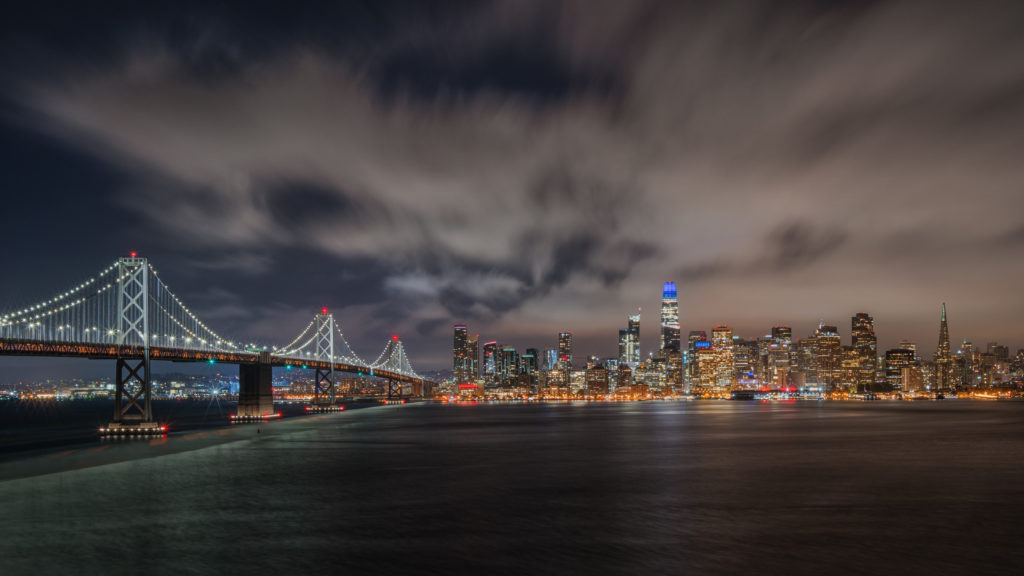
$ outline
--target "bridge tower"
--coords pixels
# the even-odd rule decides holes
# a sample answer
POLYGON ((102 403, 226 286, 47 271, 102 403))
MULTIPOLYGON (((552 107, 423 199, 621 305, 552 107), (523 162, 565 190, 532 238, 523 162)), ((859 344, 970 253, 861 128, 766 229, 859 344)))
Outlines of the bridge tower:
POLYGON ((315 359, 317 363, 315 370, 315 385, 313 405, 319 407, 333 406, 335 402, 334 338, 335 326, 334 316, 324 307, 314 320, 316 333, 315 359))
POLYGON ((152 419, 149 313, 149 266, 146 258, 138 257, 134 251, 130 257, 120 258, 117 263, 116 332, 117 357, 115 409, 113 421, 103 432, 116 434, 151 433, 160 433, 164 430, 152 419))

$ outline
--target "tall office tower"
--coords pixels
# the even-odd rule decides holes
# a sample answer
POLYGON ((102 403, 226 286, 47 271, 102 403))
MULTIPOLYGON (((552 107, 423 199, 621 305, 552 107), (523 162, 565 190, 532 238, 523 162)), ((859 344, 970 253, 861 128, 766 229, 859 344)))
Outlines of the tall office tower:
POLYGON ((961 346, 954 361, 955 369, 959 371, 959 382, 966 387, 973 387, 977 382, 975 377, 977 369, 980 364, 980 355, 971 341, 963 339, 961 346))
POLYGON ((632 393, 630 389, 633 385, 633 373, 628 363, 624 364, 620 364, 617 373, 615 390, 617 394, 627 394, 632 393))
POLYGON ((817 373, 817 367, 814 350, 816 346, 817 340, 816 336, 812 335, 797 340, 792 351, 795 360, 796 370, 803 375, 805 385, 811 385, 816 387, 820 385, 817 373))
POLYGON ((497 371, 497 363, 499 362, 497 358, 499 348, 497 341, 491 341, 484 344, 483 351, 483 370, 484 376, 491 380, 495 378, 497 371))
POLYGON ((557 368, 563 370, 571 370, 573 367, 573 333, 568 331, 559 333, 558 344, 558 363, 557 368))
POLYGON ((537 348, 527 348, 521 358, 521 361, 523 372, 527 374, 534 374, 539 371, 540 365, 540 354, 537 348))
POLYGON ((885 357, 885 364, 886 382, 891 386, 894 391, 907 392, 911 391, 911 372, 912 368, 916 362, 913 352, 909 350, 900 348, 886 350, 885 357))
POLYGON ((680 351, 680 341, 679 310, 676 286, 674 282, 665 282, 663 286, 663 294, 661 308, 661 315, 660 354, 663 358, 667 356, 666 351, 680 351))
POLYGON ((699 330, 689 331, 688 339, 687 362, 686 370, 691 383, 697 382, 699 378, 699 365, 697 351, 697 342, 707 342, 706 331, 699 330))
POLYGON ((766 375, 766 379, 770 378, 772 385, 780 387, 789 385, 789 374, 792 362, 792 329, 784 325, 777 325, 772 328, 768 356, 768 371, 766 375))
POLYGON ((466 383, 469 379, 468 373, 470 369, 469 364, 469 336, 467 328, 464 324, 454 324, 453 353, 453 373, 456 384, 466 383))
POLYGON ((543 370, 546 372, 551 371, 556 369, 558 365, 558 349, 546 349, 543 358, 543 370))
POLYGON ((479 342, 479 334, 468 336, 467 345, 468 363, 467 361, 468 372, 467 377, 471 380, 476 379, 479 375, 479 359, 480 355, 479 342))
POLYGON ((640 345, 639 341, 640 313, 628 316, 628 325, 626 329, 619 329, 619 352, 618 359, 620 363, 627 363, 638 364, 640 360, 640 345))
POLYGON ((934 356, 935 370, 935 380, 936 390, 940 391, 947 390, 951 387, 951 374, 953 366, 949 337, 945 303, 943 303, 940 324, 939 342, 934 356))
POLYGON ((761 371, 759 365, 758 341, 754 340, 734 339, 734 354, 733 361, 734 379, 738 382, 742 381, 746 385, 754 385, 760 378, 761 371))
POLYGON ((712 346, 715 357, 715 387, 731 388, 735 384, 734 371, 734 351, 733 330, 726 325, 718 325, 712 331, 712 346))
POLYGON ((498 379, 502 385, 507 386, 516 383, 516 378, 520 371, 520 359, 517 350, 512 346, 502 346, 500 353, 500 374, 498 379))
POLYGON ((873 318, 865 313, 857 313, 851 320, 851 332, 853 349, 861 359, 860 366, 857 372, 855 382, 859 386, 866 387, 871 385, 875 378, 875 368, 877 361, 877 340, 874 330, 873 318))
POLYGON ((833 390, 838 383, 840 374, 841 344, 840 337, 836 326, 821 324, 815 333, 814 353, 816 370, 819 386, 826 390, 833 390))

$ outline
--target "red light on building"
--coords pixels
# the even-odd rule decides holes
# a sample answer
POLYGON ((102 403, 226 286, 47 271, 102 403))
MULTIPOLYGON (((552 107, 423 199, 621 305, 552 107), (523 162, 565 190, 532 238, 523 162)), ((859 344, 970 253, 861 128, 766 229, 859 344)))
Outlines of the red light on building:
POLYGON ((473 389, 477 389, 479 385, 475 384, 467 383, 465 384, 459 384, 457 388, 465 390, 473 389))

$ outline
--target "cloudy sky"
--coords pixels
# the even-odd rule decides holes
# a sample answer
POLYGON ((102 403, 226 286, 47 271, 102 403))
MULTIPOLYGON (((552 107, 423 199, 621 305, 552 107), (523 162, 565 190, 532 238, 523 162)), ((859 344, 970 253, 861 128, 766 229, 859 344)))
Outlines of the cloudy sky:
POLYGON ((241 338, 286 343, 322 304, 335 310, 355 351, 374 358, 390 333, 401 334, 418 369, 450 366, 451 323, 463 320, 484 339, 524 346, 553 347, 560 329, 577 333, 578 353, 612 354, 626 315, 643 306, 643 348, 654 349, 661 282, 679 282, 682 331, 729 323, 743 337, 757 337, 775 323, 787 323, 802 337, 821 321, 837 324, 848 343, 850 315, 873 313, 882 349, 911 338, 928 354, 936 347, 939 304, 948 302, 952 338, 1024 346, 1024 34, 1021 2, 532 2, 502 2, 245 3, 211 8, 206 3, 71 5, 41 2, 5 13, 0 29, 0 148, 4 159, 0 310, 61 291, 133 249, 150 258, 168 284, 215 330, 241 338))

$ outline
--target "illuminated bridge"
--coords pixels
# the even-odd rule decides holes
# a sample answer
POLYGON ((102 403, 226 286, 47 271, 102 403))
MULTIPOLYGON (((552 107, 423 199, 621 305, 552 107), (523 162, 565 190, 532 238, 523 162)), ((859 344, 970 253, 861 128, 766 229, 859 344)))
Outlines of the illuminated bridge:
POLYGON ((272 367, 298 367, 315 371, 313 409, 328 410, 336 405, 335 386, 337 373, 353 373, 386 379, 389 398, 402 395, 403 384, 410 384, 414 395, 422 394, 428 383, 413 370, 399 336, 392 337, 374 362, 364 361, 352 351, 332 313, 324 307, 299 335, 283 346, 263 346, 226 339, 209 328, 168 288, 147 259, 132 253, 80 284, 36 304, 16 311, 0 312, 0 355, 73 357, 116 360, 116 392, 113 422, 104 430, 111 433, 156 433, 162 429, 153 419, 151 407, 151 360, 239 364, 239 391, 238 418, 260 418, 273 413, 271 381, 272 367))

